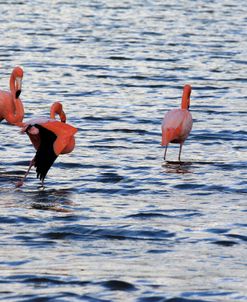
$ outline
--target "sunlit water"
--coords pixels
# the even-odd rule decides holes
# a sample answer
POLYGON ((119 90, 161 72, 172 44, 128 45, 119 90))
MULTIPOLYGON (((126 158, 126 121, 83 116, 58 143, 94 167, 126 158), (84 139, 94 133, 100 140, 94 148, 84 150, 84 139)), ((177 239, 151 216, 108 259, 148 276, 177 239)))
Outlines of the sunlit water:
POLYGON ((134 301, 138 302, 189 301, 247 301, 246 244, 247 237, 246 230, 247 157, 246 104, 247 10, 245 1, 226 0, 222 1, 149 1, 141 0, 113 1, 0 1, 1 20, 0 25, 0 87, 7 90, 10 72, 15 65, 21 65, 25 72, 21 97, 25 105, 26 119, 36 116, 48 116, 51 103, 58 100, 63 103, 69 122, 78 128, 75 150, 69 155, 60 156, 50 170, 43 189, 33 170, 23 188, 15 189, 15 183, 24 173, 35 152, 27 136, 20 134, 18 129, 3 122, 0 125, 1 144, 0 149, 0 301, 134 301), (160 125, 165 112, 180 105, 182 88, 185 83, 192 84, 191 107, 194 123, 192 132, 184 146, 181 165, 177 162, 178 146, 170 145, 167 155, 168 162, 163 161, 163 149, 160 145, 161 136, 160 125))

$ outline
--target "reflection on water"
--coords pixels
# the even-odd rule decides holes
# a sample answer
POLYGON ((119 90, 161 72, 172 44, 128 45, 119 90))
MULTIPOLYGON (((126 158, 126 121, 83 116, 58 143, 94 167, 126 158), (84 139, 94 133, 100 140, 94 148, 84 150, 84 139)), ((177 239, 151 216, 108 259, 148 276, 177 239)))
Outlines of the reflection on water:
POLYGON ((28 2, 1 1, 0 44, 0 89, 8 89, 9 75, 14 65, 22 65, 24 72, 22 96, 27 119, 37 116, 48 116, 51 102, 61 101, 70 124, 78 128, 75 150, 71 154, 60 156, 48 173, 44 187, 40 186, 33 168, 23 188, 15 189, 15 183, 25 172, 35 152, 27 137, 19 134, 19 128, 0 122, 1 145, 0 150, 0 284, 0 296, 3 301, 182 301, 247 301, 246 280, 246 170, 247 166, 246 147, 246 44, 244 39, 246 30, 246 6, 244 1, 169 1, 125 1, 120 4, 115 1, 36 1, 28 2), (162 119, 166 111, 179 107, 182 88, 186 82, 192 85, 191 108, 194 123, 192 131, 183 149, 182 162, 177 162, 178 147, 169 146, 169 161, 163 162, 164 149, 160 147, 162 119))
POLYGON ((36 209, 45 210, 50 210, 60 212, 66 212, 68 213, 72 211, 73 203, 73 201, 69 198, 72 198, 72 192, 68 190, 64 189, 54 190, 56 189, 49 190, 48 188, 47 190, 43 187, 41 187, 39 191, 30 192, 28 195, 30 199, 28 202, 32 208, 36 209))
POLYGON ((191 162, 186 162, 180 161, 182 162, 176 161, 167 161, 161 165, 163 166, 161 167, 165 168, 164 171, 166 173, 181 173, 183 174, 188 173, 192 173, 191 168, 191 167, 193 163, 191 162))

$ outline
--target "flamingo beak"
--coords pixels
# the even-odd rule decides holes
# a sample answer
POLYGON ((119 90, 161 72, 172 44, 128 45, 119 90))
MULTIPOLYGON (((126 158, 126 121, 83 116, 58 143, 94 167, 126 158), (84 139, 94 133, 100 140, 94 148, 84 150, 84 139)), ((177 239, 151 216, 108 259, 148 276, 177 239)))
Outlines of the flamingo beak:
POLYGON ((62 111, 60 116, 61 120, 61 122, 66 123, 66 116, 64 112, 65 111, 62 111))
POLYGON ((16 93, 16 99, 18 99, 21 93, 21 90, 17 90, 16 93))
POLYGON ((22 83, 22 79, 19 77, 17 77, 16 80, 16 99, 19 98, 19 97, 21 93, 22 83))

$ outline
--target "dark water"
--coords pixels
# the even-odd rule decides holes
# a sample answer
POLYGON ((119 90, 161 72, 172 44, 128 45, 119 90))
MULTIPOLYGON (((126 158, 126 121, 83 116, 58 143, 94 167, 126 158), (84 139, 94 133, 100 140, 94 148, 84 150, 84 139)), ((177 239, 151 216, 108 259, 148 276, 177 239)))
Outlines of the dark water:
POLYGON ((49 172, 43 189, 32 171, 24 187, 15 190, 14 184, 23 174, 35 152, 27 137, 19 134, 19 130, 2 122, 0 126, 1 143, 0 150, 0 301, 133 301, 137 302, 234 301, 247 301, 246 243, 247 143, 246 118, 247 10, 245 1, 226 0, 222 1, 129 1, 0 1, 1 20, 0 25, 0 87, 7 90, 10 71, 16 65, 22 65, 25 71, 22 95, 27 117, 48 115, 50 103, 58 100, 63 103, 70 123, 78 128, 76 139, 77 146, 72 154, 59 157, 49 172), (194 121, 193 130, 183 149, 181 164, 177 163, 178 146, 170 146, 167 156, 168 162, 163 162, 160 127, 164 113, 169 109, 179 107, 182 87, 186 83, 192 84, 191 109, 194 121))

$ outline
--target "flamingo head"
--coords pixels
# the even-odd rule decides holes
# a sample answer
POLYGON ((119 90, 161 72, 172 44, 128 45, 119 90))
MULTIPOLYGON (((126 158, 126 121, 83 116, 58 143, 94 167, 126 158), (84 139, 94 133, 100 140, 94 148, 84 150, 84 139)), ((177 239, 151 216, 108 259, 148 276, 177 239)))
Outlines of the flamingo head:
POLYGON ((16 66, 13 70, 13 75, 14 73, 15 77, 18 77, 23 78, 24 73, 23 69, 19 66, 16 66))
POLYGON ((33 125, 29 124, 26 124, 22 127, 21 132, 22 134, 26 133, 30 135, 38 135, 39 133, 39 129, 33 125))
POLYGON ((21 94, 22 82, 23 75, 24 73, 22 68, 18 66, 14 68, 12 73, 13 79, 14 77, 15 97, 16 99, 19 98, 20 94, 21 94))
POLYGON ((60 102, 56 102, 52 104, 50 111, 50 117, 54 119, 55 119, 55 115, 58 114, 60 118, 61 122, 66 123, 66 115, 64 111, 63 112, 63 107, 61 103, 60 102))

